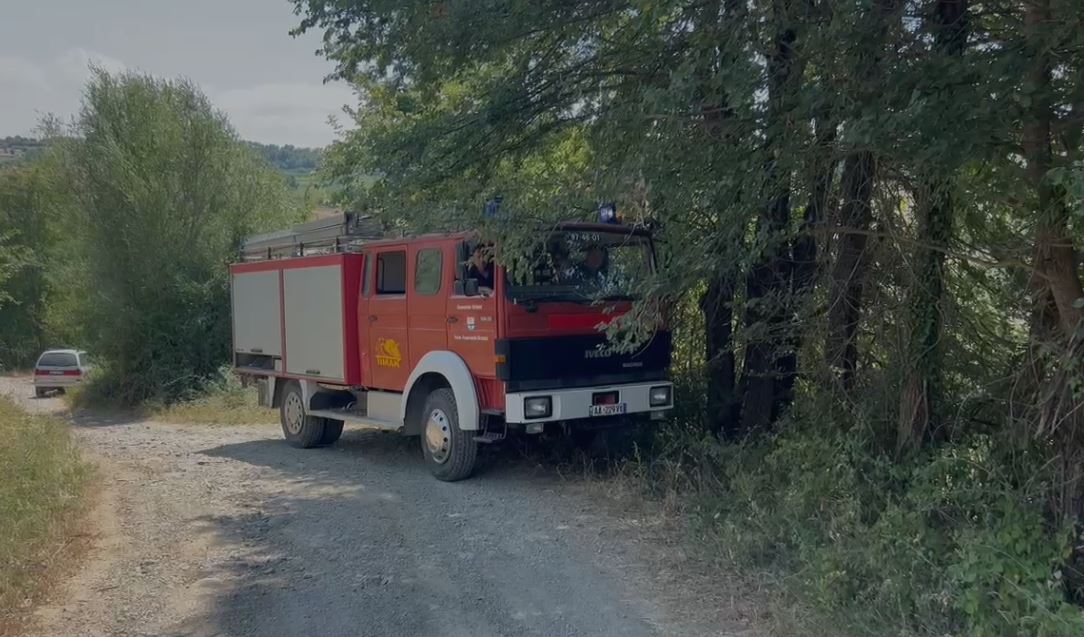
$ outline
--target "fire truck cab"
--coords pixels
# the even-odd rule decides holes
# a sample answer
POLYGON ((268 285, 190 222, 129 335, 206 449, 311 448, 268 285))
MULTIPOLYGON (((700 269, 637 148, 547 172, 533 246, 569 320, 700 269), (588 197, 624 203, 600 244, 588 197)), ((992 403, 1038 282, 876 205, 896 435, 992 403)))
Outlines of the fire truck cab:
POLYGON ((234 371, 257 384, 262 404, 279 409, 284 436, 291 445, 304 448, 333 444, 347 424, 419 435, 426 463, 436 478, 452 482, 471 475, 479 444, 500 441, 513 431, 536 435, 548 426, 584 431, 631 426, 638 420, 659 419, 672 407, 672 387, 667 378, 671 347, 669 332, 660 329, 638 352, 619 353, 610 348, 599 328, 630 309, 638 284, 654 266, 650 233, 645 229, 612 224, 565 223, 546 230, 544 248, 515 275, 487 260, 487 248, 467 233, 387 239, 365 230, 366 218, 348 214, 245 240, 241 261, 231 266, 234 371))

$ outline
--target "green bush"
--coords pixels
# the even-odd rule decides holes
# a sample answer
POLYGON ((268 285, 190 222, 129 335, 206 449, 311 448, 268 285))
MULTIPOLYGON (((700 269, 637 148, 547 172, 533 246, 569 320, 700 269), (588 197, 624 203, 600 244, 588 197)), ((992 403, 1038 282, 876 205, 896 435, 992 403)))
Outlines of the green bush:
POLYGON ((1084 611, 1068 603, 1061 570, 1073 540, 1070 530, 1049 526, 1042 496, 1052 479, 1027 453, 1006 458, 993 453, 999 446, 987 436, 976 436, 944 445, 933 453, 901 464, 867 452, 870 443, 857 434, 796 424, 781 435, 749 445, 712 446, 712 460, 723 481, 702 493, 703 520, 739 562, 775 573, 807 603, 859 634, 1010 636, 1015 635, 1084 635, 1084 611))

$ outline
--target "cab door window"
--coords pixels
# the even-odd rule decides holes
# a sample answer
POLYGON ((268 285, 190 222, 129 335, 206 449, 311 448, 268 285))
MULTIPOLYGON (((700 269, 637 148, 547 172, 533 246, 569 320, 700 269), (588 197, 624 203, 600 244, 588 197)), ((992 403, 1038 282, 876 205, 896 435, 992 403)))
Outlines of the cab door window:
POLYGON ((406 293, 406 251, 401 251, 380 253, 377 257, 376 272, 376 295, 401 295, 406 293))
POLYGON ((442 278, 442 268, 443 254, 439 248, 420 249, 416 256, 414 283, 414 290, 418 295, 427 296, 435 295, 440 291, 442 278))

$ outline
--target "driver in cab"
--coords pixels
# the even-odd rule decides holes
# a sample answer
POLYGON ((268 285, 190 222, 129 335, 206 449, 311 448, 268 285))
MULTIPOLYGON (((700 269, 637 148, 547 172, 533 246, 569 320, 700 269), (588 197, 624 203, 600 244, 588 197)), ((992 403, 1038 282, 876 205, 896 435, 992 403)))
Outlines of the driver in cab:
POLYGON ((492 295, 494 287, 494 270, 492 261, 492 257, 485 246, 478 246, 474 251, 469 262, 467 273, 467 278, 478 280, 479 293, 484 296, 488 296, 492 295))

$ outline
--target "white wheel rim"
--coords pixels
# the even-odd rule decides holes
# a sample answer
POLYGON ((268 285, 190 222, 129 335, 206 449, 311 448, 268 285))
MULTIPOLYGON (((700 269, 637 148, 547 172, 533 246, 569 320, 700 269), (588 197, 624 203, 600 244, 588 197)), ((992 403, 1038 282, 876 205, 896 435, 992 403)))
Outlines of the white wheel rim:
POLYGON ((295 393, 291 393, 287 395, 285 402, 285 425, 288 432, 295 435, 299 434, 302 428, 302 423, 304 415, 304 411, 301 398, 295 393))
POLYGON ((451 428, 449 419, 443 410, 434 408, 428 416, 424 433, 425 443, 430 456, 435 463, 442 464, 447 461, 450 455, 450 444, 451 428))

